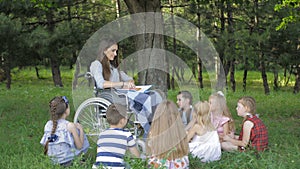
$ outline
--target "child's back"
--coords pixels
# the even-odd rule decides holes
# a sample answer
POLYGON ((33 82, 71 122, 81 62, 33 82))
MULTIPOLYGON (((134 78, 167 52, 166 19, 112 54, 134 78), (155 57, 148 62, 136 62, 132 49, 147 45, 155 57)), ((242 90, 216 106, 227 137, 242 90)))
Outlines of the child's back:
POLYGON ((68 99, 64 96, 60 96, 58 97, 54 97, 49 103, 51 119, 46 124, 44 128, 44 134, 40 142, 44 147, 44 154, 49 156, 55 164, 59 164, 63 166, 68 166, 72 165, 73 159, 82 153, 86 153, 89 147, 89 143, 84 133, 81 125, 77 123, 73 123, 66 120, 70 113, 70 109, 68 99))
POLYGON ((125 167, 124 160, 124 156, 127 149, 127 147, 135 147, 136 143, 131 133, 128 131, 118 128, 109 128, 101 133, 97 142, 97 154, 95 166, 99 166, 101 165, 109 167, 123 168, 125 167))
POLYGON ((207 162, 219 160, 221 157, 221 147, 218 134, 216 130, 212 124, 210 119, 209 106, 208 102, 199 102, 194 105, 194 109, 196 114, 197 123, 189 130, 188 135, 188 140, 192 140, 189 144, 189 149, 193 157, 197 157, 197 158, 201 159, 202 162, 207 162))
POLYGON ((99 138, 97 142, 97 151, 96 162, 94 163, 93 168, 96 168, 100 166, 106 167, 114 169, 125 169, 124 157, 127 149, 129 149, 131 153, 137 157, 139 157, 139 153, 136 147, 136 143, 132 134, 128 131, 123 129, 127 122, 127 116, 126 107, 121 105, 115 104, 111 104, 108 108, 106 113, 106 117, 109 124, 110 124, 110 128, 100 133, 99 138))
MULTIPOLYGON (((67 162, 74 160, 74 156, 78 156, 82 152, 86 153, 88 149, 89 145, 89 144, 85 135, 85 138, 83 148, 80 150, 76 149, 76 148, 72 134, 67 130, 68 121, 64 119, 59 119, 57 122, 57 128, 55 134, 56 135, 52 135, 53 143, 52 141, 48 143, 48 150, 47 155, 51 157, 52 161, 55 163, 63 164, 67 162)), ((44 145, 45 145, 49 137, 50 139, 51 137, 51 133, 53 124, 52 120, 51 120, 46 123, 43 136, 40 143, 44 145)))

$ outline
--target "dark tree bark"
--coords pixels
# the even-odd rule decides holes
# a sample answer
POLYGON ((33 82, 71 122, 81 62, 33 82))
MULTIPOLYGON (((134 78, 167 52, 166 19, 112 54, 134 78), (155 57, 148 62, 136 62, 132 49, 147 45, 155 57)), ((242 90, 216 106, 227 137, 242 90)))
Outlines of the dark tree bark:
POLYGON ((38 79, 40 79, 39 72, 39 70, 37 66, 35 66, 36 75, 38 79))
MULTIPOLYGON (((198 57, 197 58, 198 78, 199 86, 202 90, 204 87, 203 82, 203 78, 202 71, 203 73, 202 66, 202 62, 200 58, 201 50, 199 49, 196 51, 198 52, 197 55, 198 57)), ((200 8, 199 10, 200 6, 199 1, 197 1, 197 19, 198 35, 198 41, 202 40, 201 39, 201 17, 200 8)))
POLYGON ((262 52, 260 59, 261 75, 262 77, 264 90, 266 95, 269 95, 270 93, 269 85, 268 84, 266 71, 264 58, 264 54, 262 52))
MULTIPOLYGON (((217 86, 215 86, 216 90, 223 90, 227 85, 227 80, 226 76, 222 78, 224 72, 224 74, 225 76, 225 72, 222 71, 224 70, 220 70, 221 65, 222 64, 224 68, 225 58, 224 48, 220 46, 219 52, 218 50, 220 61, 221 63, 215 63, 216 67, 219 67, 217 71, 216 69, 217 75, 217 86), (226 80, 225 81, 225 82, 222 82, 222 79, 226 80), (225 87, 223 84, 225 83, 225 87), (221 64, 219 65, 217 64, 221 64)), ((224 33, 225 29, 225 21, 226 23, 225 14, 225 9, 224 0, 221 0, 221 2, 219 2, 220 13, 221 31, 220 35, 222 35, 224 33)))
POLYGON ((63 87, 61 76, 59 65, 60 65, 58 61, 54 58, 52 58, 50 59, 51 65, 52 75, 54 83, 54 85, 59 87, 63 87))
POLYGON ((245 60, 244 66, 243 81, 243 92, 246 92, 247 80, 248 66, 248 57, 246 57, 245 60))
POLYGON ((6 89, 11 89, 11 81, 12 83, 11 75, 11 71, 10 64, 8 62, 4 62, 4 70, 7 81, 6 84, 6 89))
POLYGON ((299 94, 300 88, 300 65, 298 65, 298 68, 297 66, 295 77, 296 75, 296 80, 293 93, 297 94, 298 92, 299 94))
MULTIPOLYGON (((177 49, 176 40, 175 25, 174 21, 173 10, 173 0, 169 0, 170 7, 171 13, 171 17, 172 29, 173 39, 172 37, 173 43, 173 51, 172 51, 175 56, 176 54, 177 49)), ((175 81, 174 76, 173 76, 172 75, 171 84, 171 89, 175 89, 175 83, 174 85, 175 81)), ((173 72, 174 67, 172 65, 172 74, 174 75, 173 72)))
MULTIPOLYGON (((52 72, 52 76, 53 80, 55 86, 63 87, 63 84, 61 79, 60 68, 60 63, 56 55, 57 52, 52 52, 56 54, 53 55, 52 53, 48 54, 50 55, 50 60, 52 72)), ((49 32, 53 32, 54 30, 55 24, 54 26, 53 17, 54 17, 53 14, 52 9, 50 8, 46 15, 47 19, 47 24, 49 32)), ((54 48, 53 50, 55 50, 54 48)))
MULTIPOLYGON (((135 18, 136 26, 145 25, 145 28, 146 29, 153 27, 155 30, 162 31, 163 29, 163 24, 162 15, 159 13, 154 13, 157 12, 161 12, 161 5, 160 0, 154 0, 150 1, 146 0, 124 0, 127 6, 130 13, 132 14, 148 12, 154 12, 152 16, 152 14, 147 13, 146 17, 140 18, 135 18), (151 22, 145 22, 146 20, 149 21, 151 22), (144 24, 152 24, 150 25, 146 25, 144 24)), ((158 69, 148 69, 142 72, 139 72, 139 84, 152 84, 156 88, 160 89, 167 95, 167 74, 168 70, 163 71, 158 69)), ((151 49, 157 48, 160 49, 164 49, 164 37, 160 34, 144 33, 146 34, 136 35, 136 50, 151 49)), ((165 54, 161 53, 154 53, 158 50, 151 50, 150 54, 146 53, 146 56, 143 56, 143 59, 138 59, 138 63, 139 67, 145 67, 145 61, 149 65, 166 69, 167 65, 166 62, 166 58, 165 54)))
POLYGON ((277 90, 279 89, 278 80, 278 71, 275 67, 273 71, 274 77, 274 82, 273 80, 274 86, 273 85, 274 90, 278 91, 277 90))
MULTIPOLYGON (((228 44, 230 49, 234 49, 235 47, 234 30, 233 14, 232 9, 231 2, 229 1, 227 1, 227 6, 228 24, 228 31, 230 35, 228 44)), ((228 62, 229 62, 230 66, 230 81, 232 90, 234 93, 236 89, 235 74, 235 59, 231 57, 228 62)), ((234 50, 230 50, 232 51, 232 55, 234 56, 234 50)), ((227 78, 227 75, 226 76, 227 78)))
POLYGON ((199 57, 198 58, 198 65, 197 63, 198 71, 198 79, 201 90, 202 89, 204 88, 203 82, 202 69, 202 63, 199 57))
POLYGON ((232 61, 231 62, 230 77, 231 87, 233 92, 235 92, 236 88, 235 73, 235 62, 234 64, 235 60, 234 60, 232 61))

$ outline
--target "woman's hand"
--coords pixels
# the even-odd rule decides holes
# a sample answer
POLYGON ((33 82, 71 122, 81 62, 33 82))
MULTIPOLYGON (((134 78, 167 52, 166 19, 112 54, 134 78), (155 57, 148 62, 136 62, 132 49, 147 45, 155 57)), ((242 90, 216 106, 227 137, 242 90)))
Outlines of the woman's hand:
POLYGON ((125 82, 124 83, 124 88, 133 89, 135 89, 135 85, 133 80, 125 82))

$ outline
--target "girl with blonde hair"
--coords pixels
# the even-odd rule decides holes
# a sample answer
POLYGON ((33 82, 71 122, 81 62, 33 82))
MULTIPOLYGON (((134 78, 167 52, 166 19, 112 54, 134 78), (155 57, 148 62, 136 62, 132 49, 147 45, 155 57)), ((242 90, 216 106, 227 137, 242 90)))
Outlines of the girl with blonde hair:
POLYGON ((234 135, 235 128, 234 121, 228 107, 226 103, 226 100, 223 93, 220 91, 213 94, 209 97, 210 110, 211 116, 211 121, 214 126, 217 130, 221 144, 222 149, 223 147, 222 142, 223 144, 223 139, 224 135, 229 135, 233 137, 234 135))
POLYGON ((193 157, 197 157, 197 158, 201 159, 202 162, 208 162, 220 160, 221 156, 221 146, 219 140, 218 134, 214 126, 212 125, 209 110, 209 105, 207 101, 202 102, 200 101, 194 105, 194 118, 196 119, 196 123, 195 124, 188 132, 187 140, 190 141, 189 146, 190 151, 193 157))
POLYGON ((185 169, 189 168, 189 163, 188 156, 189 150, 183 123, 181 119, 180 114, 175 103, 171 101, 162 101, 158 106, 155 112, 150 130, 149 135, 147 142, 147 153, 150 157, 148 163, 152 167, 157 168, 162 167, 166 167, 170 169, 176 168, 185 169))

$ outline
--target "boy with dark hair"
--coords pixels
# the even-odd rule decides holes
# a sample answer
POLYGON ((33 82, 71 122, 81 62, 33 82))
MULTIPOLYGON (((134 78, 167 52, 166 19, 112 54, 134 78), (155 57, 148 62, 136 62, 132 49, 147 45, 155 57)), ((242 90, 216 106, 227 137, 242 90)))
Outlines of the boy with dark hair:
POLYGON ((136 157, 140 156, 138 149, 137 151, 136 143, 132 134, 128 131, 123 129, 127 122, 127 114, 126 107, 122 105, 118 104, 111 104, 108 108, 106 113, 106 117, 110 127, 101 133, 97 142, 97 150, 96 163, 94 163, 93 168, 96 168, 101 166, 114 169, 125 169, 125 164, 123 159, 127 148, 128 148, 131 153, 136 157))
POLYGON ((177 102, 176 102, 179 108, 179 111, 181 115, 182 121, 185 127, 192 125, 190 124, 189 124, 192 120, 193 106, 192 108, 193 98, 190 92, 188 91, 179 91, 177 95, 177 102))

